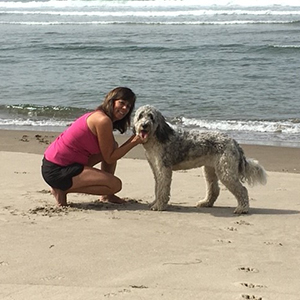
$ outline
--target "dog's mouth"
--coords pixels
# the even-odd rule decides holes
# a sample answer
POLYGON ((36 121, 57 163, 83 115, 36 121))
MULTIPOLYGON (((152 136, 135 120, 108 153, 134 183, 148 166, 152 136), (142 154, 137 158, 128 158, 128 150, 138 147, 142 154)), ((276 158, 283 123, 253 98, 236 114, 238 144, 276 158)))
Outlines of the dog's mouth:
POLYGON ((142 139, 146 139, 148 136, 148 131, 145 130, 141 130, 139 133, 139 134, 142 139))

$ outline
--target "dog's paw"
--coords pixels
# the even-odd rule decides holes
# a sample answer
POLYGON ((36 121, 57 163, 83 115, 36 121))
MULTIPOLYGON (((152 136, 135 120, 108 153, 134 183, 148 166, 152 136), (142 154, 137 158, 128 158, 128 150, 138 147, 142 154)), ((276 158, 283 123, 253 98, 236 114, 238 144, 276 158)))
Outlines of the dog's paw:
POLYGON ((239 206, 234 210, 234 214, 247 214, 249 210, 249 207, 245 207, 239 206))
POLYGON ((168 205, 167 204, 163 204, 155 202, 150 208, 152 209, 150 210, 157 211, 162 211, 166 209, 168 205))
POLYGON ((214 205, 208 201, 204 200, 201 201, 200 200, 197 204, 197 206, 198 208, 203 207, 211 207, 214 205))
POLYGON ((154 201, 148 204, 150 208, 156 204, 157 202, 155 199, 154 201))

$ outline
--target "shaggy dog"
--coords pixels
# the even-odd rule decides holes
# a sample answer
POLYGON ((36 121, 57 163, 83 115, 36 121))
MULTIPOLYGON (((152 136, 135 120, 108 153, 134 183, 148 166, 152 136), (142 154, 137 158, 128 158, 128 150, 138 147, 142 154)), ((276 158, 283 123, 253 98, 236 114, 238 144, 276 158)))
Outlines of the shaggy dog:
POLYGON ((155 181, 155 200, 151 205, 151 210, 165 210, 168 204, 173 170, 185 170, 204 166, 204 175, 206 180, 207 190, 205 199, 197 203, 197 207, 209 207, 213 206, 219 194, 220 189, 218 183, 219 179, 225 186, 237 199, 238 205, 234 212, 237 214, 247 213, 249 208, 249 201, 247 189, 241 184, 246 181, 250 186, 256 183, 265 184, 267 176, 263 167, 259 165, 257 161, 245 157, 242 149, 235 140, 224 134, 217 132, 203 132, 196 130, 186 131, 172 128, 168 125, 163 116, 157 109, 152 106, 147 105, 139 108, 136 112, 134 118, 134 132, 142 137, 144 141, 145 154, 153 172, 155 181))

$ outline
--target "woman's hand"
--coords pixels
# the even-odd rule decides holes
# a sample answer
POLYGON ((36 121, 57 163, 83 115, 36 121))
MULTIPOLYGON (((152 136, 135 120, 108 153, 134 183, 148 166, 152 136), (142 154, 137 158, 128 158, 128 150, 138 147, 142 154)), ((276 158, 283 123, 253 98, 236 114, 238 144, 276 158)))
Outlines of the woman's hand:
POLYGON ((134 135, 134 140, 138 142, 138 144, 144 143, 143 142, 143 138, 139 135, 134 135))
POLYGON ((142 140, 141 136, 137 135, 132 135, 129 140, 131 142, 129 143, 134 143, 136 145, 143 143, 143 138, 142 140))

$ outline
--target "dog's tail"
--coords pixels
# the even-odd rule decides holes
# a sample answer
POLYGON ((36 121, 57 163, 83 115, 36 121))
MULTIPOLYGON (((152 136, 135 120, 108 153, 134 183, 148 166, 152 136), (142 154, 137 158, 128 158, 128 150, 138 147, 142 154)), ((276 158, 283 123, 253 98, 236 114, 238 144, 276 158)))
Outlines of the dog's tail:
POLYGON ((238 146, 240 154, 240 158, 239 171, 241 178, 241 182, 245 182, 251 186, 252 186, 256 184, 260 184, 265 185, 267 182, 267 175, 265 169, 261 166, 257 160, 246 158, 242 149, 240 146, 238 146))
POLYGON ((260 184, 265 185, 267 182, 267 175, 265 169, 261 166, 257 160, 251 159, 244 157, 243 158, 243 163, 242 172, 240 172, 242 178, 241 179, 242 182, 246 182, 251 186, 255 185, 256 184, 260 184))

